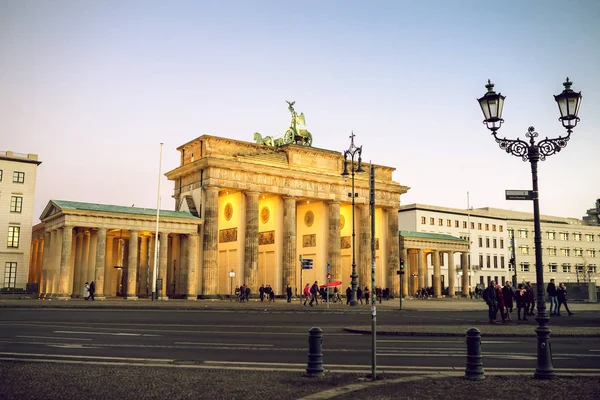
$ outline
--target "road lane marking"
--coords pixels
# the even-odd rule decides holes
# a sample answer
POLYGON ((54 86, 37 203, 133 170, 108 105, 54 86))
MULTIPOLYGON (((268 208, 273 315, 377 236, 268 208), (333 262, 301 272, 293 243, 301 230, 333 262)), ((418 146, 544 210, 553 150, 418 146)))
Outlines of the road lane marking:
MULTIPOLYGON (((464 346, 464 338, 462 339, 458 339, 453 341, 451 340, 413 340, 391 339, 384 339, 386 340, 378 339, 376 343, 406 343, 410 344, 415 343, 438 343, 455 344, 464 346)), ((521 341, 502 341, 486 340, 482 340, 481 343, 484 344, 515 344, 526 343, 521 341)))
POLYGON ((29 353, 2 352, 0 351, 0 355, 19 356, 47 357, 54 357, 74 359, 91 359, 114 360, 121 360, 126 361, 130 360, 135 361, 141 361, 164 362, 174 362, 174 359, 145 358, 125 357, 92 356, 73 355, 67 354, 51 354, 29 353))
POLYGON ((271 344, 258 344, 246 343, 242 344, 230 343, 225 343, 203 342, 174 342, 174 344, 193 345, 198 345, 219 346, 232 346, 253 347, 272 347, 275 345, 271 344))
POLYGON ((163 335, 148 334, 136 333, 126 333, 120 332, 116 333, 106 332, 100 332, 78 331, 53 331, 53 333, 74 334, 100 335, 123 336, 133 336, 137 337, 141 336, 148 337, 159 337, 163 335))
POLYGON ((100 348, 102 347, 93 346, 82 344, 47 344, 48 347, 66 348, 77 349, 95 349, 100 348))
POLYGON ((89 341, 93 339, 85 338, 58 337, 50 336, 52 337, 42 336, 38 336, 20 335, 15 336, 18 338, 30 338, 45 339, 49 339, 68 340, 89 341))

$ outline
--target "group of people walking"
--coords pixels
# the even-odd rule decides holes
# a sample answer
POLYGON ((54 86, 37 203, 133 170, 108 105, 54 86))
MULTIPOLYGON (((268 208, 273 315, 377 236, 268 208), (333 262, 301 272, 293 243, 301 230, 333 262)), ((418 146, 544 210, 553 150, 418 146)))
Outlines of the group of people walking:
MULTIPOLYGON (((535 298, 535 294, 532 286, 530 282, 518 285, 517 289, 513 288, 508 280, 503 287, 494 281, 490 281, 488 287, 483 291, 482 296, 488 307, 489 322, 493 324, 497 322, 499 312, 503 323, 511 320, 511 315, 513 311, 513 305, 516 304, 518 320, 528 321, 527 316, 534 316, 535 298), (523 316, 521 318, 521 312, 523 312, 523 316)), ((561 282, 557 288, 552 278, 546 289, 550 299, 550 316, 560 316, 560 307, 564 304, 569 316, 574 314, 569 310, 567 303, 567 293, 565 284, 561 282)))
POLYGON ((84 300, 90 300, 94 301, 95 286, 95 282, 93 280, 91 283, 85 282, 84 289, 84 300))

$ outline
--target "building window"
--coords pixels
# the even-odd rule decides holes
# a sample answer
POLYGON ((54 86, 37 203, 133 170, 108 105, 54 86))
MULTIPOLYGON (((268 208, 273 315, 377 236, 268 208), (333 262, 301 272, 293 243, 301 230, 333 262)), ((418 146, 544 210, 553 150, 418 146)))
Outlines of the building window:
POLYGON ((502 239, 500 239, 500 249, 503 249, 504 247, 504 240, 502 239))
POLYGON ((494 231, 495 233, 496 229, 496 225, 494 224, 492 224, 492 231, 494 231))
POLYGON ((451 227, 452 225, 452 223, 450 219, 447 219, 446 223, 447 227, 451 227))
POLYGON ((520 271, 523 272, 529 272, 529 263, 521 263, 520 266, 520 271))
POLYGON ((460 227, 460 222, 457 220, 455 220, 455 227, 458 228, 460 227))
POLYGON ((478 230, 482 230, 482 223, 478 223, 477 226, 478 226, 478 230))
POLYGON ((515 268, 513 264, 509 263, 508 266, 508 271, 511 272, 515 271, 515 268))
POLYGON ((13 183, 24 183, 24 179, 25 173, 23 172, 14 171, 13 174, 13 183))
POLYGON ((549 264, 548 272, 552 273, 556 273, 557 271, 557 265, 555 264, 549 264))
POLYGON ((570 264, 562 264, 562 267, 563 273, 569 273, 571 272, 571 268, 570 264))
POLYGON ((19 196, 12 196, 11 199, 10 208, 10 212, 22 213, 22 203, 23 197, 19 196))
POLYGON ((504 256, 500 256, 500 265, 501 269, 505 269, 505 258, 504 256))
POLYGON ((440 218, 438 220, 438 226, 443 226, 443 220, 444 219, 440 218))
POLYGON ((503 226, 501 225, 499 225, 499 232, 503 232, 503 226))
MULTIPOLYGON (((463 229, 467 229, 467 222, 465 221, 463 221, 463 229)), ((593 238, 592 236, 592 240, 593 242, 593 238)))
POLYGON ((479 257, 479 267, 482 268, 483 268, 484 264, 483 259, 483 255, 480 254, 479 257))
POLYGON ((576 241, 581 241, 582 237, 581 238, 581 233, 573 233, 573 240, 576 241))
POLYGON ((17 248, 19 247, 20 227, 14 226, 9 226, 8 229, 8 238, 7 247, 12 248, 17 248))
POLYGON ((570 256, 570 249, 568 248, 561 248, 561 256, 566 257, 570 256))
POLYGON ((508 233, 508 238, 511 239, 515 236, 515 230, 513 229, 509 229, 509 230, 505 232, 508 233))
POLYGON ((430 217, 430 225, 435 225, 435 219, 432 217, 430 217))
POLYGON ((493 245, 493 248, 497 248, 497 240, 495 237, 492 241, 493 245))
POLYGON ((549 247, 548 250, 548 255, 551 256, 556 256, 557 254, 556 248, 554 247, 549 247))
POLYGON ((470 229, 475 229, 475 225, 474 222, 471 222, 470 225, 470 229))
POLYGON ((488 238, 486 238, 486 248, 489 248, 490 246, 490 239, 488 238))
POLYGON ((596 252, 595 249, 588 249, 587 251, 587 255, 590 257, 594 258, 596 256, 596 252))
POLYGON ((547 233, 547 238, 550 240, 555 240, 556 238, 556 232, 550 231, 548 232, 547 233))
POLYGON ((426 224, 426 217, 422 216, 421 219, 421 224, 426 224))
POLYGON ((561 232, 560 235, 560 240, 567 241, 569 240, 569 234, 566 232, 561 232))
POLYGON ((579 273, 583 273, 584 271, 584 266, 580 264, 578 265, 576 265, 576 272, 579 273))
POLYGON ((519 249, 519 254, 524 255, 529 255, 529 247, 527 246, 520 246, 519 249))
POLYGON ((498 258, 495 254, 493 258, 494 268, 497 269, 498 267, 498 258))
POLYGON ((0 181, 2 181, 3 171, 4 170, 0 170, 0 181))
POLYGON ((486 257, 486 264, 487 268, 491 268, 491 257, 492 256, 488 255, 486 257))
POLYGON ((519 229, 519 238, 528 238, 528 230, 524 229, 519 229))
POLYGON ((585 235, 586 237, 586 241, 590 242, 594 242, 594 235, 592 234, 587 234, 585 235))
POLYGON ((489 231, 489 225, 487 222, 485 225, 485 230, 488 231, 489 231))
POLYGON ((579 248, 575 248, 577 249, 574 249, 574 256, 578 257, 582 257, 583 255, 583 249, 579 248))
POLYGON ((596 272, 596 265, 588 265, 588 272, 592 273, 593 274, 597 273, 596 272))
POLYGON ((16 280, 17 262, 6 262, 5 265, 4 288, 15 288, 16 286, 16 280))
POLYGON ((483 247, 483 241, 482 237, 479 237, 478 240, 478 245, 480 248, 483 247))

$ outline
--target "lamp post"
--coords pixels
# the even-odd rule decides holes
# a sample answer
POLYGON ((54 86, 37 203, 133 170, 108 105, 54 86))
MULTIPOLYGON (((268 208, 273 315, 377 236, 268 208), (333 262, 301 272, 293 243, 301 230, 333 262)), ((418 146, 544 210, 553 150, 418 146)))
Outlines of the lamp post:
POLYGON ((354 143, 354 134, 352 131, 351 137, 351 143, 349 149, 344 151, 344 170, 341 175, 345 177, 351 174, 351 193, 347 193, 350 198, 351 196, 352 208, 352 268, 351 281, 352 295, 350 303, 351 306, 355 306, 358 304, 357 297, 357 278, 355 256, 355 223, 354 219, 355 211, 355 197, 357 197, 357 193, 355 193, 355 173, 359 173, 364 172, 361 160, 362 146, 356 147, 354 143), (348 172, 348 161, 350 160, 351 173, 348 172), (357 156, 357 164, 355 164, 355 156, 357 156))
POLYGON ((232 287, 233 279, 235 276, 235 272, 233 269, 229 272, 230 282, 230 303, 232 300, 232 287))
POLYGON ((559 119, 567 131, 567 136, 550 139, 546 138, 535 144, 535 138, 539 136, 534 127, 529 127, 525 136, 529 139, 529 143, 518 138, 514 140, 497 137, 497 131, 503 122, 502 115, 502 110, 505 97, 493 91, 494 85, 488 80, 486 87, 488 92, 478 100, 484 115, 484 122, 501 148, 510 154, 521 157, 523 161, 529 161, 531 165, 532 180, 533 188, 531 197, 533 201, 534 215, 535 249, 537 300, 537 313, 536 320, 539 324, 536 329, 537 339, 537 364, 534 378, 541 379, 551 379, 555 376, 552 362, 552 358, 549 340, 550 330, 546 325, 549 321, 544 298, 540 216, 539 207, 537 167, 538 161, 543 161, 547 157, 559 152, 562 148, 566 147, 573 129, 579 120, 578 113, 582 98, 581 93, 574 92, 571 88, 572 83, 567 77, 562 94, 554 96, 561 115, 559 119))

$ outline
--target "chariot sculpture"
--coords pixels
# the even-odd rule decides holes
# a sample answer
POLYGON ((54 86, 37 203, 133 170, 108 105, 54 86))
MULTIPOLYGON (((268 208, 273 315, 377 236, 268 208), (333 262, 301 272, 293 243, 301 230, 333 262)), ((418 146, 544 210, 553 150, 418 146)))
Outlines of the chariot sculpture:
POLYGON ((306 124, 303 112, 298 115, 294 109, 295 100, 291 102, 287 101, 288 105, 288 109, 292 115, 290 126, 280 138, 274 138, 270 136, 266 136, 263 138, 261 134, 257 132, 254 135, 254 139, 256 143, 275 147, 279 147, 284 145, 293 144, 308 146, 312 146, 312 134, 304 128, 306 124))

